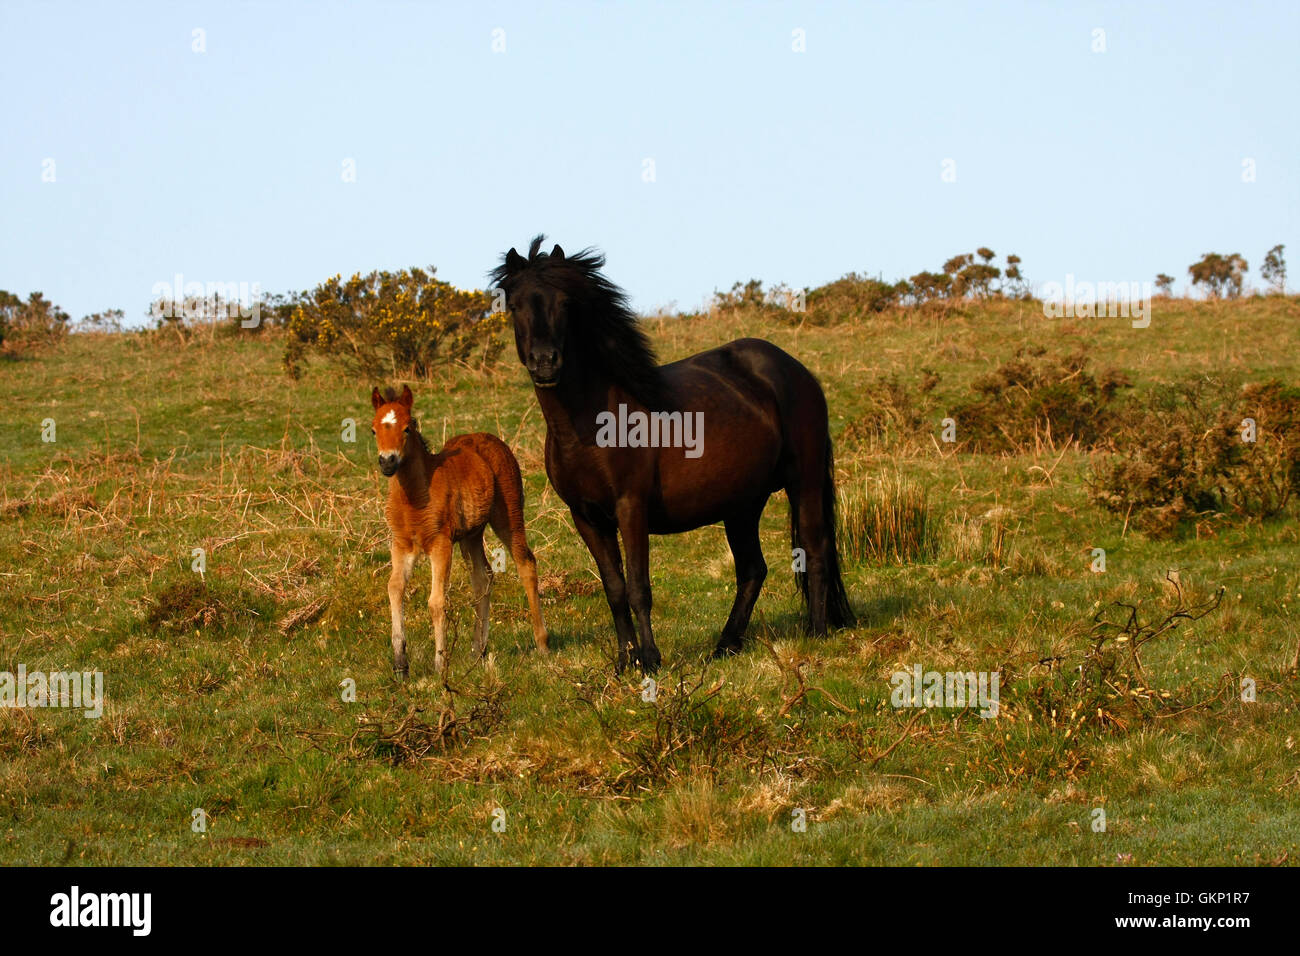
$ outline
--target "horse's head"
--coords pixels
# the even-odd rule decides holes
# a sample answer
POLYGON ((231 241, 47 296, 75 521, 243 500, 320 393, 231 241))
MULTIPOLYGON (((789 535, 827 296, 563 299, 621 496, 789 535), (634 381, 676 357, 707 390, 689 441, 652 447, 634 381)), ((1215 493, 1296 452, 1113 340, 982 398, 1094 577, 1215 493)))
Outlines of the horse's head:
POLYGON ((551 388, 558 384, 564 364, 569 326, 568 318, 569 298, 554 270, 544 267, 562 264, 565 260, 564 251, 556 244, 550 254, 538 253, 536 241, 527 260, 512 248, 507 254, 503 264, 496 272, 498 284, 506 294, 506 304, 512 315, 518 356, 536 387, 551 388))
POLYGON ((518 356, 537 388, 549 389, 559 385, 567 370, 568 380, 595 383, 602 378, 621 386, 649 406, 659 402, 661 385, 656 356, 627 300, 627 296, 600 273, 606 261, 599 252, 588 248, 568 257, 557 244, 549 254, 539 251, 544 237, 539 235, 530 242, 527 259, 512 248, 490 275, 506 297, 506 306, 512 314, 518 356))
POLYGON ((413 396, 409 386, 404 386, 401 395, 396 397, 391 389, 383 396, 377 387, 372 390, 372 404, 374 411, 372 431, 376 438, 380 471, 386 476, 393 476, 404 461, 407 439, 415 427, 411 415, 413 396))

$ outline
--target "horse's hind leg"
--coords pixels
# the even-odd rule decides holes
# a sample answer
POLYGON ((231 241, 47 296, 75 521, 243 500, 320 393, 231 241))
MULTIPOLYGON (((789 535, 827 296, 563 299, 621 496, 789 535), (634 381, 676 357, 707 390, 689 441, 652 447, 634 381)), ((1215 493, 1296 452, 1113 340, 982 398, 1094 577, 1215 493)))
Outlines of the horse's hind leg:
POLYGON ((731 611, 714 652, 715 659, 741 650, 745 631, 767 573, 767 566, 763 558, 759 536, 759 520, 768 499, 764 498, 760 503, 739 515, 724 521, 727 540, 735 561, 737 592, 731 611))
POLYGON ((470 566, 472 586, 476 603, 476 617, 473 647, 474 654, 481 658, 486 652, 489 627, 490 600, 493 582, 493 574, 485 554, 482 529, 477 534, 463 538, 460 542, 461 552, 470 566))
POLYGON ((415 550, 403 550, 394 541, 391 547, 392 570, 390 576, 388 588, 392 629, 391 634, 394 673, 400 678, 405 678, 409 672, 403 621, 403 597, 416 556, 415 550))
MULTIPOLYGON (((529 606, 530 618, 536 646, 542 653, 548 650, 548 635, 542 620, 538 586, 538 577, 535 557, 528 545, 524 528, 521 507, 511 508, 505 500, 498 498, 491 513, 490 522, 495 534, 509 550, 518 570, 525 589, 529 606)), ((522 487, 519 488, 519 497, 522 504, 522 487)))

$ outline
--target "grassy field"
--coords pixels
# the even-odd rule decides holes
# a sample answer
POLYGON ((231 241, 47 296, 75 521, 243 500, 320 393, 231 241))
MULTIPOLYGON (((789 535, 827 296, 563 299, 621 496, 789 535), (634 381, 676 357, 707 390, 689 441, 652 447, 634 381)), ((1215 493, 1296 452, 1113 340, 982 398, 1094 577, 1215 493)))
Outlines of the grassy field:
POLYGON ((425 561, 407 598, 412 681, 395 684, 390 668, 384 488, 368 435, 370 387, 318 361, 295 383, 280 372, 281 342, 268 333, 166 342, 139 335, 76 335, 51 352, 0 364, 0 671, 102 670, 108 703, 97 721, 63 709, 0 710, 0 863, 60 864, 1289 864, 1300 860, 1300 712, 1297 708, 1300 578, 1296 506, 1273 520, 1211 519, 1172 537, 1152 538, 1090 501, 1086 480, 1097 454, 1046 438, 1009 455, 979 455, 915 433, 874 434, 871 383, 894 374, 909 389, 937 371, 929 399, 937 409, 970 395, 970 383, 1027 345, 1086 352, 1094 363, 1125 371, 1137 402, 1157 384, 1200 373, 1299 380, 1300 305, 1275 297, 1231 303, 1157 302, 1150 328, 1134 330, 1126 319, 1045 319, 1034 302, 883 315, 867 323, 813 328, 707 316, 651 323, 662 360, 677 358, 744 334, 768 337, 812 368, 828 391, 841 491, 852 500, 920 499, 929 549, 907 560, 846 559, 846 581, 861 622, 824 640, 802 636, 783 497, 769 503, 762 530, 769 575, 743 655, 706 663, 733 596, 733 574, 721 526, 652 542, 655 630, 665 661, 655 702, 644 701, 639 675, 614 676, 611 620, 592 562, 542 471, 543 424, 525 374, 510 355, 495 369, 415 383, 417 414, 431 443, 474 429, 500 434, 520 457, 554 654, 535 654, 514 567, 497 577, 489 659, 472 663, 468 572, 458 558, 451 587, 452 671, 446 686, 433 676, 425 561), (1099 717, 1049 707, 1087 651, 1095 613, 1115 600, 1137 605, 1141 621, 1158 621, 1178 608, 1171 569, 1192 604, 1225 590, 1219 609, 1145 644, 1141 665, 1150 689, 1185 704, 1145 714, 1139 703, 1099 717), (912 668, 1002 673, 1000 713, 891 707, 891 673, 912 668), (1093 548, 1106 549, 1106 572, 1092 572, 1093 548), (1241 678, 1255 681, 1257 700, 1241 701, 1241 678), (192 571, 193 548, 205 549, 206 573, 192 571), (42 442, 42 420, 54 419, 57 440, 42 442), (342 440, 346 418, 357 419, 356 442, 342 440))

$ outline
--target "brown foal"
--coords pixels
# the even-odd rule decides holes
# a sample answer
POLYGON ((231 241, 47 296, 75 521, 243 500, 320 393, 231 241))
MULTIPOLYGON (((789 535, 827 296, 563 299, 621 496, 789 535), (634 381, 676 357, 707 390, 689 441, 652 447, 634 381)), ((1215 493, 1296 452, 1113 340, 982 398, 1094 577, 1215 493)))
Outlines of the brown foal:
POLYGON ((386 515, 391 534, 392 570, 388 586, 391 612, 394 673, 403 679, 409 674, 402 606, 404 594, 415 560, 421 550, 431 557, 432 581, 429 603, 435 639, 435 669, 444 674, 447 664, 445 605, 453 542, 457 542, 469 566, 476 602, 474 653, 480 656, 486 652, 493 573, 484 551, 483 534, 488 523, 513 557, 526 590, 534 638, 539 651, 547 651, 547 634, 541 618, 535 557, 527 544, 523 516, 524 493, 519 465, 509 448, 497 437, 484 433, 455 436, 436 454, 430 451, 411 414, 414 396, 408 386, 399 395, 372 390, 373 422, 381 472, 390 478, 386 515))

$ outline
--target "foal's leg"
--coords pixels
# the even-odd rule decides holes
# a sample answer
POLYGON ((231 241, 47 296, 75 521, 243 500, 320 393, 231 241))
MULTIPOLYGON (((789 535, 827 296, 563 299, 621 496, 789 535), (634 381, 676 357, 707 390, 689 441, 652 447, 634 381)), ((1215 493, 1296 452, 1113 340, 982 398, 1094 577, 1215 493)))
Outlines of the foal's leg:
POLYGON ((617 653, 616 670, 621 673, 628 663, 629 651, 636 660, 637 650, 637 641, 630 613, 626 586, 616 530, 598 527, 590 523, 575 512, 571 512, 575 527, 597 563, 599 572, 616 630, 617 653))
POLYGON ((616 509, 627 562, 627 588, 629 601, 636 618, 639 634, 639 662, 644 673, 656 672, 661 662, 661 656, 653 638, 651 619, 652 600, 649 569, 649 535, 646 511, 643 502, 626 501, 619 503, 616 509))
POLYGON ((394 541, 391 546, 391 559, 392 567, 388 587, 392 628, 391 639, 393 654, 393 669, 398 678, 405 678, 408 674, 408 662, 403 622, 403 597, 416 556, 416 551, 403 549, 394 541))
POLYGON ((486 653, 489 624, 490 599, 493 582, 493 573, 484 552, 483 534, 481 530, 475 535, 460 539, 460 548, 463 556, 470 567, 472 584, 476 605, 475 637, 473 645, 474 655, 481 657, 486 653))
POLYGON ((435 670, 440 674, 444 674, 447 666, 447 657, 445 615, 445 604, 451 561, 452 543, 449 536, 436 538, 428 548, 432 567, 429 606, 433 624, 435 643, 435 670))
POLYGON ((757 506, 746 510, 743 514, 726 520, 724 524, 728 543, 734 556, 737 591, 733 606, 714 652, 714 658, 738 652, 742 646, 744 634, 767 572, 767 566, 763 558, 759 535, 759 520, 766 502, 765 498, 757 506))

